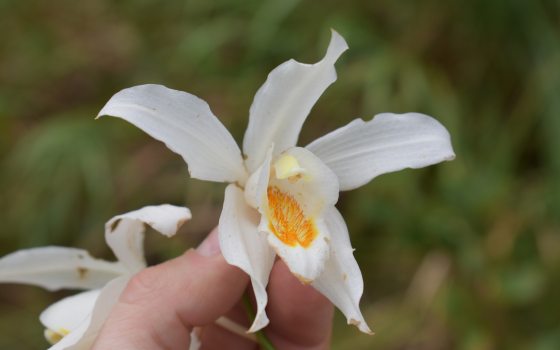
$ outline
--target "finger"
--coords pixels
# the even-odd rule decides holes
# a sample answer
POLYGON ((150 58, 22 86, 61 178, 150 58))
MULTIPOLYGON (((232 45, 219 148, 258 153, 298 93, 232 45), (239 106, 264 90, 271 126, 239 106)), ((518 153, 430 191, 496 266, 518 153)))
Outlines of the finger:
MULTIPOLYGON (((255 339, 248 339, 243 333, 248 329, 247 326, 243 327, 239 325, 230 326, 232 322, 236 322, 234 317, 230 313, 226 315, 228 324, 225 325, 219 322, 205 326, 198 333, 202 343, 204 350, 219 350, 224 349, 247 350, 254 350, 258 349, 258 344, 255 339), (233 331, 232 327, 238 328, 234 331, 233 331)), ((222 322, 224 319, 220 319, 222 322)))
POLYGON ((250 325, 249 318, 242 301, 239 301, 233 308, 224 315, 226 320, 227 324, 220 323, 220 321, 203 327, 198 334, 203 346, 204 350, 218 350, 225 349, 248 350, 255 350, 259 347, 255 340, 246 338, 255 334, 247 334, 246 331, 250 325))
POLYGON ((294 349, 328 349, 331 337, 334 308, 330 302, 310 285, 305 285, 292 275, 288 268, 282 261, 278 259, 272 270, 268 287, 269 299, 267 310, 271 322, 266 332, 272 342, 277 348, 289 350, 294 349))
POLYGON ((202 326, 211 323, 232 308, 241 297, 249 280, 242 271, 228 264, 220 254, 216 231, 214 232, 195 250, 190 250, 181 256, 159 265, 145 269, 132 278, 106 322, 95 344, 93 349, 133 349, 137 350, 150 349, 185 349, 190 342, 190 333, 193 326, 202 326))

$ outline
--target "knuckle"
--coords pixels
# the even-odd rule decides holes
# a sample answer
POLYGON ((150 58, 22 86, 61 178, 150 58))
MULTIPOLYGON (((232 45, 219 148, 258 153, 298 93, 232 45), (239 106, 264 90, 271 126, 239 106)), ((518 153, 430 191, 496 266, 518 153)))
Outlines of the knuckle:
POLYGON ((129 281, 123 292, 121 299, 124 303, 131 304, 143 304, 152 299, 160 293, 158 279, 158 273, 156 269, 152 267, 149 267, 135 274, 129 281))

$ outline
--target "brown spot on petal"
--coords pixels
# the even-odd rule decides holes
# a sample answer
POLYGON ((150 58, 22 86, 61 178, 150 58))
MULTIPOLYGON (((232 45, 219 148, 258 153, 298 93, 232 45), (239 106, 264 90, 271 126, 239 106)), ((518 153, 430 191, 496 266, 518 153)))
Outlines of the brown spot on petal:
POLYGON ((292 273, 302 284, 307 285, 311 284, 313 281, 313 280, 306 278, 298 274, 292 272, 292 273))
MULTIPOLYGON (((349 319, 348 322, 348 324, 353 325, 359 328, 362 322, 359 321, 354 319, 349 319)), ((369 331, 363 332, 369 335, 374 335, 374 331, 373 333, 370 329, 369 331)), ((366 328, 367 330, 367 327, 366 328)))
POLYGON ((298 173, 298 174, 288 177, 288 181, 293 184, 294 183, 295 183, 304 177, 303 176, 301 173, 298 173))
POLYGON ((121 220, 122 219, 118 219, 116 220, 112 223, 110 228, 111 232, 111 233, 115 231, 119 224, 121 220))
POLYGON ((78 266, 77 271, 79 278, 80 279, 82 280, 86 278, 89 271, 87 268, 79 267, 78 266))

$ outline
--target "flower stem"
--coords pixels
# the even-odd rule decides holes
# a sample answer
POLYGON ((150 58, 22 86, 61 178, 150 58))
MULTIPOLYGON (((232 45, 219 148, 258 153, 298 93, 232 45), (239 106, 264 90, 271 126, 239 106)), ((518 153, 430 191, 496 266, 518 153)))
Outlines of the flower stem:
MULTIPOLYGON (((277 350, 274 346, 270 341, 263 331, 257 331, 255 334, 258 342, 261 348, 265 350, 277 350)), ((243 297, 243 304, 245 308, 247 314, 251 322, 253 322, 255 318, 255 312, 251 303, 248 293, 245 293, 243 297)))

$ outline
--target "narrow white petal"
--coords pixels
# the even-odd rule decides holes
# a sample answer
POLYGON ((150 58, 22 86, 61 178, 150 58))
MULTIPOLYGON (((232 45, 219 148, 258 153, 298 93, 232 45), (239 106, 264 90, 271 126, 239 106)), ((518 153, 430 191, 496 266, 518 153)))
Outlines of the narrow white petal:
POLYGON ((270 178, 270 172, 272 156, 273 147, 270 147, 265 159, 259 168, 257 168, 249 178, 246 184, 244 193, 247 203, 254 208, 261 211, 266 202, 267 190, 270 178))
POLYGON ((396 114, 388 113, 383 113, 366 122, 358 119, 314 141, 306 147, 325 162, 338 176, 341 190, 349 190, 362 186, 378 175, 408 168, 419 168, 455 158, 448 131, 436 120, 428 116, 417 113, 396 114))
POLYGON ((244 153, 248 157, 246 163, 251 174, 262 162, 269 145, 275 144, 275 155, 295 145, 297 141, 301 128, 312 107, 329 85, 336 80, 335 62, 338 58, 348 47, 343 38, 333 30, 330 43, 324 58, 316 64, 302 64, 292 59, 282 64, 273 70, 256 94, 250 110, 249 124, 244 137, 243 147, 244 153))
POLYGON ((63 288, 82 289, 89 289, 102 287, 109 281, 121 275, 127 271, 123 264, 108 262, 92 258, 88 252, 80 249, 50 246, 17 251, 5 256, 0 259, 0 283, 23 283, 42 287, 49 290, 55 290, 63 288))
POLYGON ((41 313, 40 320, 44 327, 57 333, 62 334, 69 333, 76 329, 79 325, 90 317, 97 299, 100 293, 99 289, 89 291, 80 293, 63 299, 53 304, 41 313))
POLYGON ((219 237, 222 254, 228 263, 238 267, 248 274, 251 280, 257 304, 256 318, 248 332, 254 332, 266 326, 269 322, 265 309, 268 299, 266 291, 266 287, 275 256, 267 241, 266 235, 257 230, 259 216, 258 212, 246 204, 243 193, 236 185, 229 185, 226 189, 223 209, 219 222, 219 237))
POLYGON ((309 151, 303 148, 293 147, 282 153, 273 161, 274 165, 269 181, 266 204, 260 210, 262 217, 259 227, 260 232, 268 232, 268 241, 277 253, 288 266, 292 273, 302 281, 308 283, 317 277, 322 271, 329 254, 329 231, 324 224, 322 219, 325 209, 335 204, 338 199, 338 181, 336 175, 318 158, 309 151), (292 176, 283 176, 287 174, 292 174, 292 176))
POLYGON ((101 291, 95 303, 90 317, 80 323, 80 325, 66 336, 59 342, 48 349, 51 350, 86 350, 91 348, 104 323, 125 287, 130 277, 131 276, 121 276, 107 284, 101 291))
POLYGON ((245 181, 246 174, 239 148, 231 135, 211 111, 207 103, 196 96, 159 85, 148 84, 125 89, 119 92, 112 97, 99 113, 97 117, 106 115, 121 118, 133 124, 147 133, 154 138, 163 142, 174 152, 182 156, 188 165, 191 176, 198 179, 211 181, 226 182, 245 181))
POLYGON ((325 215, 325 222, 331 234, 331 244, 330 257, 326 263, 325 269, 319 277, 312 282, 313 286, 324 295, 338 308, 342 311, 347 318, 349 324, 355 325, 364 333, 372 333, 363 317, 359 307, 359 302, 363 292, 363 279, 358 265, 354 257, 346 225, 342 217, 336 208, 331 207, 325 215))
POLYGON ((173 236, 184 223, 191 218, 191 214, 188 208, 166 204, 157 206, 149 206, 114 217, 105 224, 105 235, 106 241, 120 262, 121 262, 129 269, 130 273, 134 273, 140 270, 146 266, 143 247, 145 224, 149 225, 155 230, 168 237, 173 236))

